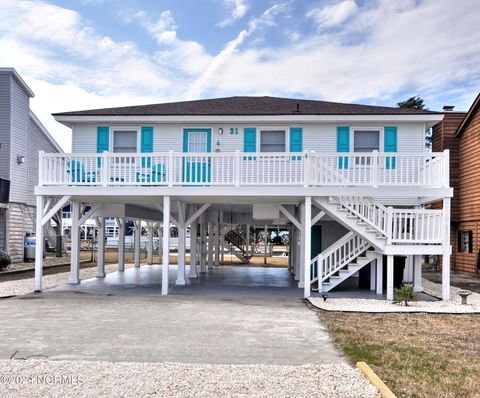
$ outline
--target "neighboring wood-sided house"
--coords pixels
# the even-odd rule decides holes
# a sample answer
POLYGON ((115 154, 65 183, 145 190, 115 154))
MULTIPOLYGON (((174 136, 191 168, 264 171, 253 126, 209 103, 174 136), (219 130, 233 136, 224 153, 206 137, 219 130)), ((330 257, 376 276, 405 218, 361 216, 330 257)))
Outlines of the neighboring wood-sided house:
POLYGON ((480 129, 480 93, 468 111, 469 112, 446 112, 443 120, 433 127, 432 144, 433 151, 442 151, 446 149, 450 149, 450 183, 455 192, 452 200, 451 219, 452 269, 456 272, 474 275, 478 275, 480 264, 480 129))
MULTIPOLYGON (((103 264, 105 217, 116 217, 121 226, 126 218, 135 220, 135 228, 140 229, 141 220, 161 227, 175 224, 178 229, 178 265, 176 283, 182 285, 206 270, 206 264, 217 263, 224 249, 224 227, 228 224, 285 225, 290 231, 289 267, 305 297, 316 291, 326 292, 357 276, 363 271, 368 270, 369 288, 392 299, 394 283, 394 257, 405 259, 402 280, 413 281, 415 290, 421 290, 421 255, 443 255, 443 298, 449 298, 450 247, 449 238, 450 199, 453 191, 449 186, 449 151, 429 153, 424 148, 424 132, 443 119, 443 113, 387 107, 268 97, 230 97, 204 100, 59 113, 54 115, 56 120, 73 129, 72 154, 42 153, 39 162, 40 176, 36 189, 39 226, 37 233, 42 234, 41 224, 68 202, 72 202, 72 249, 70 283, 79 283, 79 227, 89 217, 97 217, 99 228, 98 276, 104 276, 103 264), (191 265, 187 276, 185 264, 185 238, 187 227, 191 232, 191 265), (426 205, 439 200, 443 202, 442 210, 427 209, 426 205)), ((162 293, 168 294, 170 234, 163 233, 162 293)), ((42 290, 42 248, 37 247, 36 290, 42 290)), ((119 230, 119 271, 124 269, 124 231, 119 230)), ((135 248, 136 265, 140 267, 139 240, 135 248)))
MULTIPOLYGON (((35 115, 30 109, 29 101, 34 95, 32 91, 13 68, 0 68, 0 249, 6 250, 14 262, 23 261, 25 235, 35 233, 35 211, 36 201, 34 195, 34 187, 38 182, 39 150, 55 153, 63 152, 55 141, 35 115)), ((47 237, 51 234, 51 230, 47 230, 47 237)))

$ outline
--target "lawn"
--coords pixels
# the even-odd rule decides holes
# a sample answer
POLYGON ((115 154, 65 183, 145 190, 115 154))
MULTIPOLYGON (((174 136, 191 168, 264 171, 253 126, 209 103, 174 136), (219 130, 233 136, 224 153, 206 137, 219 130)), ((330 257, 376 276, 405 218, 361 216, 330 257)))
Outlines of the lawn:
POLYGON ((416 314, 352 314, 320 311, 318 316, 328 328, 335 340, 352 362, 366 361, 380 377, 398 397, 479 397, 480 387, 480 315, 438 315, 416 314))

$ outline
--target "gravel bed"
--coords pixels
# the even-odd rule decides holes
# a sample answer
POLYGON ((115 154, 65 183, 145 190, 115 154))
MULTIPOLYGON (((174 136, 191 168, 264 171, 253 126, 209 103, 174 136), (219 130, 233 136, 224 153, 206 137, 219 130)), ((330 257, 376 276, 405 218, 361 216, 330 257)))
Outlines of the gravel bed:
MULTIPOLYGON (((23 262, 13 263, 3 270, 0 274, 4 272, 23 270, 27 270, 34 269, 35 264, 33 260, 30 262, 23 262)), ((69 263, 70 259, 69 257, 46 257, 44 260, 44 267, 46 268, 49 266, 61 264, 69 263)))
POLYGON ((31 360, 0 360, 0 382, 0 397, 95 397, 142 397, 146 396, 165 397, 332 397, 366 398, 379 396, 376 388, 369 384, 359 371, 345 364, 335 364, 292 366, 266 365, 226 365, 167 363, 156 363, 65 361, 31 360), (5 376, 16 377, 20 383, 5 383, 5 376), (63 376, 64 383, 54 383, 55 378, 59 379, 63 376), (51 381, 48 385, 41 380, 51 381))
MULTIPOLYGON (((4 297, 18 295, 22 295, 30 293, 34 291, 34 278, 27 278, 25 279, 0 282, 0 297, 4 297)), ((51 275, 43 275, 43 289, 47 289, 58 286, 67 284, 69 279, 69 272, 64 272, 51 275)), ((95 277, 96 271, 96 267, 91 267, 89 268, 80 269, 80 279, 82 280, 95 277)), ((117 271, 117 264, 105 264, 105 272, 108 273, 117 271)), ((134 266, 134 264, 125 264, 125 268, 129 268, 134 266)))
MULTIPOLYGON (((328 298, 326 302, 320 297, 313 297, 309 298, 310 303, 314 306, 320 309, 330 311, 358 312, 381 313, 387 312, 391 313, 402 312, 448 313, 480 313, 480 294, 473 292, 468 296, 467 305, 462 305, 458 291, 466 290, 451 286, 451 299, 446 301, 441 300, 437 301, 414 301, 410 302, 408 307, 402 304, 395 304, 390 301, 374 299, 331 298, 328 298)), ((422 279, 424 292, 436 297, 441 297, 442 291, 442 285, 422 279)))

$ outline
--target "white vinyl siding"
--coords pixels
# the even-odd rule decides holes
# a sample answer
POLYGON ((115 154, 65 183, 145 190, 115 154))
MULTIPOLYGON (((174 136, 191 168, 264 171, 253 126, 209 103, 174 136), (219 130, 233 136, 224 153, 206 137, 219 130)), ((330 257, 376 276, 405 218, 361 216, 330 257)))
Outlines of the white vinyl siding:
MULTIPOLYGON (((153 124, 148 122, 132 125, 108 124, 112 130, 117 126, 126 128, 138 129, 143 125, 154 126, 154 152, 167 152, 171 150, 178 152, 183 152, 183 131, 187 128, 210 128, 212 132, 212 152, 218 151, 223 152, 243 151, 243 128, 248 127, 257 127, 257 140, 262 129, 274 129, 270 122, 267 127, 257 123, 219 124, 208 124, 204 123, 192 124, 153 124), (218 128, 223 128, 223 134, 218 134, 218 128), (234 134, 230 134, 230 129, 234 129, 234 134)), ((336 126, 347 124, 336 123, 308 124, 291 124, 291 127, 303 127, 303 149, 308 151, 312 150, 323 152, 336 152, 336 126)), ((373 129, 379 129, 383 137, 383 126, 398 126, 398 137, 397 148, 398 152, 424 152, 424 128, 423 123, 397 123, 393 121, 388 123, 358 125, 352 126, 351 135, 354 129, 359 127, 373 129)), ((102 123, 74 124, 72 152, 96 152, 96 130, 99 125, 106 125, 102 123)), ((288 127, 283 124, 276 129, 281 130, 287 128, 285 145, 287 152, 289 147, 288 134, 288 127)), ((260 150, 260 141, 258 141, 257 150, 260 150)))

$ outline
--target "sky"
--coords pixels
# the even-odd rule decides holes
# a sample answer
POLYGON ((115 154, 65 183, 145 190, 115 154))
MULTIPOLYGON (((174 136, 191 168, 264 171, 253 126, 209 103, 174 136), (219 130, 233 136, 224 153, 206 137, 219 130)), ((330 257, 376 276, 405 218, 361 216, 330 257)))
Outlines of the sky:
POLYGON ((63 148, 70 151, 71 131, 54 120, 51 114, 55 112, 238 95, 265 95, 393 106, 415 94, 421 96, 430 110, 440 110, 446 104, 456 106, 455 110, 467 110, 480 90, 480 8, 476 0, 75 0, 1 0, 0 25, 0 66, 15 68, 35 93, 31 108, 63 148))

